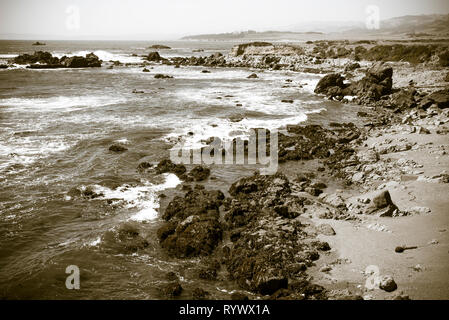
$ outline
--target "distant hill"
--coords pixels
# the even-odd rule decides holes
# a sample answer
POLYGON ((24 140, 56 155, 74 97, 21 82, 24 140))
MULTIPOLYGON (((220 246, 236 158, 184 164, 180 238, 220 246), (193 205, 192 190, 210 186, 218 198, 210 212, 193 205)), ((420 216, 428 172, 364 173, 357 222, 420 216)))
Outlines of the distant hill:
POLYGON ((274 40, 300 40, 308 38, 315 38, 319 36, 324 34, 320 32, 303 32, 281 31, 271 31, 259 32, 248 30, 250 31, 238 32, 227 33, 213 34, 206 34, 187 36, 182 38, 181 40, 201 40, 222 41, 226 41, 239 40, 243 41, 248 40, 248 41, 257 40, 267 40, 265 39, 274 40))
POLYGON ((265 41, 288 40, 308 40, 329 38, 348 37, 404 37, 408 38, 423 37, 449 37, 449 14, 444 15, 416 15, 402 16, 380 21, 380 28, 377 30, 370 30, 366 28, 364 22, 304 22, 284 28, 286 31, 269 31, 261 32, 251 31, 213 34, 208 34, 194 35, 183 37, 182 40, 242 41, 265 41))

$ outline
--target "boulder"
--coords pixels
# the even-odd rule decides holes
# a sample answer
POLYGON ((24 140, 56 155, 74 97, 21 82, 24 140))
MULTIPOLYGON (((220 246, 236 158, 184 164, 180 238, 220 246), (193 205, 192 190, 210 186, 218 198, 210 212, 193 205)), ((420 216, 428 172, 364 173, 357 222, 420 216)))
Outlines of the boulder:
POLYGON ((445 88, 447 89, 440 90, 432 93, 423 98, 419 104, 419 108, 426 110, 427 109, 432 105, 434 104, 438 106, 438 108, 442 109, 449 108, 449 88, 445 88))
POLYGON ((120 153, 128 150, 127 148, 121 145, 117 144, 114 144, 109 147, 109 151, 116 152, 116 153, 120 153))
POLYGON ((156 79, 171 79, 174 77, 172 76, 161 74, 157 74, 153 77, 156 79))
POLYGON ((365 77, 360 80, 349 85, 343 92, 345 96, 349 95, 354 96, 358 96, 361 101, 366 101, 379 100, 382 96, 390 94, 392 89, 392 82, 393 68, 386 66, 382 63, 376 63, 368 70, 365 77))
POLYGON ((370 204, 367 208, 365 212, 367 214, 376 214, 380 216, 392 216, 395 211, 398 210, 397 206, 392 202, 390 194, 388 190, 384 190, 374 195, 370 200, 370 204))
POLYGON ((154 52, 150 52, 145 58, 145 60, 153 62, 157 62, 161 60, 161 58, 158 52, 156 51, 154 52))
POLYGON ((401 110, 405 110, 416 106, 415 96, 417 92, 413 89, 401 89, 401 90, 392 94, 390 99, 390 103, 393 108, 397 108, 401 110))
POLYGON ((357 69, 361 67, 359 63, 355 62, 353 63, 349 63, 346 65, 344 70, 347 72, 348 71, 352 71, 357 69))
POLYGON ((79 56, 67 57, 65 56, 60 59, 61 65, 62 63, 65 67, 72 68, 78 68, 97 67, 101 67, 101 60, 94 53, 90 53, 83 57, 79 56))
POLYGON ((379 284, 379 288, 385 291, 390 292, 391 292, 397 289, 397 285, 394 280, 392 276, 386 275, 381 277, 380 276, 379 284))
POLYGON ((320 94, 328 94, 328 90, 333 87, 337 87, 342 89, 345 88, 344 80, 344 76, 343 78, 340 74, 333 73, 335 74, 329 74, 323 77, 318 83, 314 91, 315 93, 320 94))
POLYGON ((328 224, 322 224, 316 227, 318 232, 321 234, 328 236, 332 236, 337 234, 336 233, 334 229, 328 224))
POLYGON ((206 167, 200 166, 196 166, 189 172, 189 176, 195 181, 201 181, 205 180, 209 177, 210 173, 210 169, 206 167))
POLYGON ((164 285, 161 289, 161 290, 165 296, 170 298, 172 297, 176 297, 180 295, 182 293, 183 289, 179 282, 178 281, 174 281, 164 285))
POLYGON ((156 167, 156 171, 158 174, 167 173, 167 172, 177 174, 175 175, 179 176, 183 175, 186 171, 186 167, 182 164, 175 164, 169 159, 165 159, 161 161, 160 161, 156 167))
POLYGON ((259 76, 255 73, 253 73, 246 78, 251 79, 259 78, 257 77, 259 76))

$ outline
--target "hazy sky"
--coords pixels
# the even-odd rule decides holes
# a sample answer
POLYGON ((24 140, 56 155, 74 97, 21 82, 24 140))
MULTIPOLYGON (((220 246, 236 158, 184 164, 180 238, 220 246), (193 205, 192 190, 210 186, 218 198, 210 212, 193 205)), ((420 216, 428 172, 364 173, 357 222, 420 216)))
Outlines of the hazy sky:
POLYGON ((261 31, 285 27, 308 21, 364 21, 366 16, 365 10, 368 5, 378 5, 381 19, 405 15, 441 13, 449 13, 449 0, 275 0, 104 0, 0 0, 0 34, 19 34, 57 36, 61 38, 106 36, 107 37, 120 37, 126 35, 149 35, 159 38, 166 36, 173 37, 190 34, 240 31, 250 29, 261 31))

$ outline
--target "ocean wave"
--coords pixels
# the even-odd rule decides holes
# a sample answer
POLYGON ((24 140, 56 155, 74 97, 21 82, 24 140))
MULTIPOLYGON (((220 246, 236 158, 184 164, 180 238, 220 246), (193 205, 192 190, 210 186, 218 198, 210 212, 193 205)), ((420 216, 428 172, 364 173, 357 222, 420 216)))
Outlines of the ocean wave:
POLYGON ((119 61, 123 63, 142 63, 142 58, 140 57, 132 56, 131 54, 121 53, 113 53, 108 51, 102 50, 97 50, 93 51, 89 50, 82 50, 84 51, 79 51, 72 53, 56 52, 52 52, 52 55, 59 58, 66 56, 70 57, 75 56, 85 56, 88 54, 93 52, 100 59, 104 61, 119 61))
POLYGON ((94 185, 93 188, 95 192, 102 195, 101 199, 115 200, 124 203, 126 208, 132 209, 136 207, 139 211, 127 220, 140 221, 150 221, 155 219, 158 215, 157 209, 159 208, 159 198, 158 193, 164 190, 174 188, 182 182, 175 174, 163 174, 164 181, 158 185, 147 181, 141 186, 135 186, 123 185, 115 189, 111 189, 100 185, 94 185))
POLYGON ((0 106, 12 107, 24 109, 24 110, 34 112, 41 112, 58 110, 63 111, 73 111, 73 108, 88 107, 95 107, 111 105, 119 103, 126 102, 126 98, 122 97, 113 97, 105 95, 103 96, 61 96, 45 98, 14 98, 0 99, 0 106))

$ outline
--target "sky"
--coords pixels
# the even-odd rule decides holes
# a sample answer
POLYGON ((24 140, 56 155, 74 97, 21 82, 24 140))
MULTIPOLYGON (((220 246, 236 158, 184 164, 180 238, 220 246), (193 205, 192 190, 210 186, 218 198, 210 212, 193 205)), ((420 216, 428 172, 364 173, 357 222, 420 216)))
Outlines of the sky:
POLYGON ((186 35, 254 30, 259 31, 280 29, 310 21, 364 21, 367 15, 366 8, 371 5, 378 6, 381 20, 406 15, 433 14, 449 14, 449 0, 222 0, 218 1, 214 0, 0 0, 0 35, 9 34, 46 37, 63 39, 80 38, 121 38, 126 36, 130 38, 171 39, 186 35))

